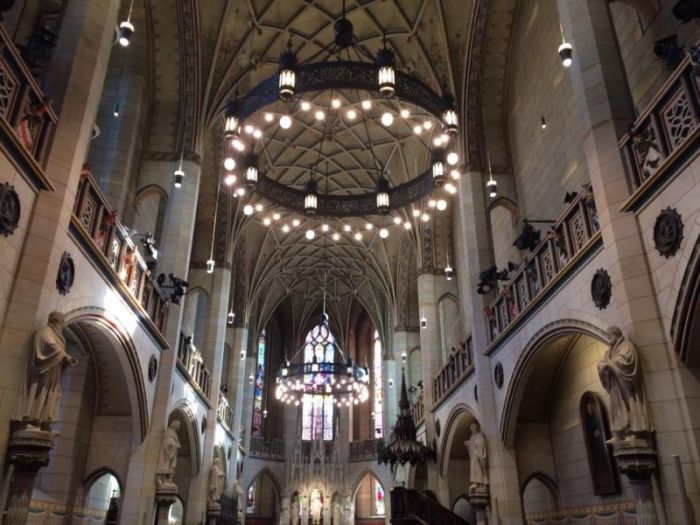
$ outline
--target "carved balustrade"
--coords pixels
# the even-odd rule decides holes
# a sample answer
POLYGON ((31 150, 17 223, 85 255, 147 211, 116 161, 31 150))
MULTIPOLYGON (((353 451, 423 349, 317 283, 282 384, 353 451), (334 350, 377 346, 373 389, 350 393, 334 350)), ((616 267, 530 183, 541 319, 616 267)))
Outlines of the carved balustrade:
POLYGON ((89 171, 85 168, 81 177, 71 221, 72 231, 78 234, 81 244, 108 282, 114 286, 145 324, 147 329, 156 335, 163 345, 167 346, 163 337, 168 308, 167 299, 152 275, 136 244, 132 240, 103 195, 89 171))
POLYGON ((268 440, 262 437, 253 436, 250 440, 249 451, 251 457, 266 459, 272 459, 283 460, 285 455, 285 444, 283 440, 279 439, 274 439, 268 440))
POLYGON ((548 232, 542 234, 542 240, 529 255, 517 271, 512 274, 509 281, 502 288, 496 298, 485 311, 485 318, 489 340, 493 350, 494 344, 519 321, 523 319, 525 314, 540 304, 543 299, 566 275, 575 268, 601 239, 597 214, 589 191, 581 191, 574 199, 548 232))
POLYGON ((417 490, 400 487, 394 487, 391 491, 390 495, 391 503, 392 524, 401 524, 410 525, 420 523, 424 524, 445 525, 469 525, 467 522, 447 508, 443 507, 438 500, 432 498, 417 490))
POLYGON ((182 372, 184 373, 192 386, 207 400, 209 399, 211 380, 211 375, 205 363, 202 355, 193 342, 192 337, 183 332, 181 334, 177 357, 177 363, 182 372))
POLYGON ((700 68, 694 65, 690 57, 686 57, 664 84, 657 94, 630 127, 630 131, 620 139, 619 145, 626 162, 628 184, 632 195, 625 206, 625 210, 634 209, 646 200, 671 176, 681 171, 684 166, 697 155, 697 145, 700 129, 700 68))
POLYGON ((349 442, 349 461, 361 461, 372 460, 377 458, 379 448, 382 441, 381 439, 369 439, 367 440, 349 442))
POLYGON ((219 395, 219 399, 217 409, 217 418, 219 421, 227 430, 232 431, 233 429, 233 412, 230 407, 229 402, 224 393, 220 391, 219 395))
POLYGON ((414 423, 418 426, 423 422, 425 409, 423 397, 422 392, 417 395, 415 402, 414 402, 411 407, 413 415, 414 423))
POLYGON ((35 180, 40 179, 39 187, 46 187, 46 179, 43 170, 45 166, 50 145, 57 122, 57 117, 46 96, 38 85, 6 30, 0 24, 0 127, 9 141, 4 143, 8 151, 22 166, 30 171, 29 175, 35 180))
POLYGON ((432 383, 433 393, 433 406, 437 406, 462 380, 471 374, 474 369, 472 338, 469 336, 464 344, 460 346, 457 350, 451 353, 446 363, 432 383))

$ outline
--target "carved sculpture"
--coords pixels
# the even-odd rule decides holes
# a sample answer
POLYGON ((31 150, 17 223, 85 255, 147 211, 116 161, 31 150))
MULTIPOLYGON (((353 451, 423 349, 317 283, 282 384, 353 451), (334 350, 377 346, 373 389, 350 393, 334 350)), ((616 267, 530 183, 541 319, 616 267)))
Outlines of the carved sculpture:
POLYGON ((243 520, 242 519, 245 507, 244 490, 243 492, 242 481, 240 474, 234 485, 234 493, 237 503, 237 513, 239 520, 243 520))
POLYGON ((598 371, 601 382, 610 397, 610 417, 613 440, 622 440, 645 436, 653 430, 644 388, 641 364, 636 346, 630 341, 624 337, 620 328, 612 325, 608 330, 609 347, 603 358, 598 364, 598 371))
POLYGON ((219 500, 224 489, 225 473, 223 467, 221 457, 215 457, 210 471, 209 482, 209 490, 208 501, 211 503, 218 503, 219 500))
POLYGON ((489 485, 488 468, 488 456, 486 439, 481 431, 478 423, 472 422, 470 425, 471 434, 469 439, 464 442, 468 455, 470 463, 470 491, 484 487, 489 485))
POLYGON ((177 460, 177 453, 181 445, 177 433, 180 427, 180 421, 173 420, 165 431, 162 439, 156 474, 156 484, 158 489, 175 489, 176 487, 172 479, 175 472, 177 460))
POLYGON ((66 343, 62 332, 65 325, 63 313, 54 311, 49 314, 47 325, 35 334, 33 353, 27 365, 20 393, 20 397, 13 420, 24 422, 29 427, 39 427, 45 430, 49 430, 52 423, 58 420, 61 395, 61 379, 66 367, 73 367, 79 362, 66 352, 66 343))

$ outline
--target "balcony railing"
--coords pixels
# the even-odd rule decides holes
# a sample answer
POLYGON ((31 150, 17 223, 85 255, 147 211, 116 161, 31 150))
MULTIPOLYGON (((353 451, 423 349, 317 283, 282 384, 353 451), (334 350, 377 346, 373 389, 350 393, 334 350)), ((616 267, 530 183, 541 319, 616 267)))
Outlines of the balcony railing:
POLYGON ((81 177, 71 222, 71 226, 79 235, 83 245, 108 281, 117 289, 139 317, 146 322, 146 326, 167 348, 167 344, 163 337, 167 313, 167 300, 149 270, 139 251, 98 187, 86 166, 81 177))
POLYGON ((600 239, 598 217, 590 195, 585 191, 579 193, 562 215, 511 278, 485 312, 488 336, 491 344, 489 350, 494 348, 493 343, 499 340, 523 318, 525 314, 537 306, 542 300, 562 279, 580 263, 582 259, 600 239))
POLYGON ((423 396, 422 391, 417 394, 415 402, 411 405, 414 421, 417 427, 423 422, 425 409, 423 396))
POLYGON ((275 439, 267 440, 261 437, 251 437, 250 442, 250 456, 263 459, 275 459, 279 460, 284 459, 285 453, 284 441, 280 439, 275 439))
POLYGON ((676 69, 653 99, 630 127, 630 131, 621 138, 619 145, 626 162, 628 184, 632 195, 622 210, 634 210, 651 196, 663 183, 680 170, 698 154, 697 140, 700 135, 700 79, 697 75, 700 65, 694 65, 687 56, 676 69))
POLYGON ((180 369, 185 373, 191 384, 205 399, 208 403, 211 383, 211 375, 204 362, 204 358, 192 341, 192 337, 184 333, 181 333, 177 357, 177 363, 180 369))
POLYGON ((377 458, 380 443, 382 439, 368 439, 370 440, 355 441, 349 442, 349 461, 359 461, 372 460, 377 458))
POLYGON ((230 407, 229 402, 224 393, 220 391, 217 412, 217 418, 219 421, 227 430, 232 431, 233 429, 233 412, 230 407))
POLYGON ((432 387, 433 389, 433 406, 437 406, 458 384, 474 370, 474 366, 472 340, 470 336, 456 351, 451 353, 446 364, 442 368, 437 377, 433 379, 432 387))
POLYGON ((8 151, 25 170, 38 188, 51 188, 50 184, 43 173, 51 140, 57 122, 57 118, 46 96, 36 82, 6 30, 0 25, 0 128, 10 141, 2 141, 8 151))
POLYGON ((416 490, 399 487, 394 487, 390 492, 391 504, 392 523, 397 524, 414 524, 418 523, 440 525, 468 525, 468 523, 450 510, 442 506, 440 502, 416 490))

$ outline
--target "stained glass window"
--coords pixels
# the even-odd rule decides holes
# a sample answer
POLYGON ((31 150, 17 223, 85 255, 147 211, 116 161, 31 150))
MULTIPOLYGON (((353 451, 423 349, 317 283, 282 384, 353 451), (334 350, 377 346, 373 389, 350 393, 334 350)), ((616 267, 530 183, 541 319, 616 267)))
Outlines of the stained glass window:
POLYGON ((380 337, 378 331, 374 330, 373 355, 373 374, 374 392, 373 411, 375 415, 374 426, 375 438, 381 438, 383 435, 383 394, 382 371, 382 355, 383 351, 380 337))
POLYGON ((375 479, 373 479, 374 491, 374 514, 378 516, 385 516, 385 497, 384 490, 380 483, 375 479))
POLYGON ((264 329, 259 337, 258 344, 256 370, 255 377, 252 434, 253 436, 262 434, 263 414, 263 402, 264 394, 265 372, 266 336, 266 332, 264 329))
MULTIPOLYGON (((327 440, 333 440, 333 413, 334 407, 332 395, 320 395, 304 394, 302 399, 303 409, 302 415, 303 419, 302 440, 312 440, 321 438, 327 440)), ((334 345, 335 339, 327 326, 319 324, 308 333, 305 340, 304 363, 323 362, 334 362, 334 345)), ((317 385, 322 384, 330 384, 331 379, 330 375, 319 373, 315 375, 309 374, 304 377, 307 384, 313 382, 317 385)))

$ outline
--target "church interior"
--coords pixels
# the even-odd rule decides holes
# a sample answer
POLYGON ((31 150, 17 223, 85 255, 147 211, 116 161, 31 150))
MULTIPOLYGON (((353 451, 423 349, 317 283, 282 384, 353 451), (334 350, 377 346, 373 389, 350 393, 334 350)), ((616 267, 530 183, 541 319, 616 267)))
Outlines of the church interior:
POLYGON ((700 520, 700 6, 699 0, 0 0, 0 511, 3 525, 696 525, 700 520))

